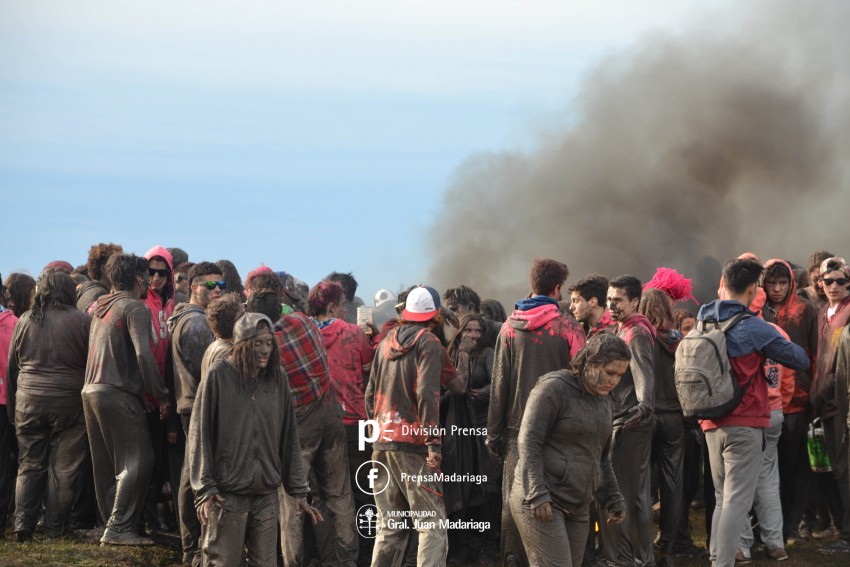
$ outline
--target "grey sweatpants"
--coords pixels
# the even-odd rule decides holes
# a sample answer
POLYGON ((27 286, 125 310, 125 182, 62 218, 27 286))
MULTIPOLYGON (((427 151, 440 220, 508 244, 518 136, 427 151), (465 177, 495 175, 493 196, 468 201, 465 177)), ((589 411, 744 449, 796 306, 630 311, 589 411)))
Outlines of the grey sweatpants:
POLYGON ((276 565, 278 514, 278 496, 276 491, 265 495, 239 495, 227 493, 219 495, 225 499, 212 504, 207 525, 202 527, 201 544, 201 564, 206 567, 224 567, 246 565, 243 559, 243 549, 247 546, 247 565, 262 567, 276 565))
MULTIPOLYGON (((753 503, 759 523, 761 541, 770 549, 784 548, 782 508, 780 498, 780 485, 777 446, 781 434, 784 417, 781 409, 771 411, 770 427, 764 431, 765 439, 765 446, 753 503)), ((754 542, 753 532, 750 522, 745 521, 739 545, 747 556, 754 542)))
POLYGON ((735 567, 735 555, 743 528, 752 504, 762 463, 763 429, 739 426, 729 426, 706 431, 705 435, 707 444, 713 481, 715 486, 716 505, 712 521, 712 531, 710 543, 710 557, 714 567, 735 567))
POLYGON ((101 516, 106 522, 106 531, 119 533, 133 530, 137 520, 142 514, 154 459, 144 409, 139 399, 121 390, 105 388, 83 391, 82 396, 86 424, 91 450, 96 496, 101 516))
POLYGON ((572 518, 557 508, 553 507, 552 521, 548 523, 541 522, 534 518, 531 510, 523 505, 524 497, 521 490, 514 490, 511 495, 509 504, 526 550, 530 567, 581 567, 589 528, 588 516, 584 516, 580 519, 572 518))

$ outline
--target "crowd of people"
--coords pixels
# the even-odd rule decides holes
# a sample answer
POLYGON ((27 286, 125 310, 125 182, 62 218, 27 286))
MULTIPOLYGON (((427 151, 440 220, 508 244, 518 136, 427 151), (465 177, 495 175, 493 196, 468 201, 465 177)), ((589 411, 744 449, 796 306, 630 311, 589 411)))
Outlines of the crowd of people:
POLYGON ((527 293, 509 314, 498 300, 483 299, 465 284, 439 292, 428 285, 376 292, 374 306, 363 305, 352 273, 333 272, 311 288, 290 274, 261 265, 243 277, 229 260, 192 262, 182 249, 154 246, 140 257, 105 242, 91 247, 86 264, 51 261, 37 277, 13 273, 3 282, 0 306, 0 531, 19 542, 96 533, 101 545, 150 545, 161 534, 178 534, 184 565, 334 565, 672 566, 680 556, 704 557, 717 567, 748 563, 756 552, 781 562, 800 541, 819 539, 824 552, 850 554, 850 478, 848 472, 850 381, 850 265, 829 251, 814 252, 805 269, 778 258, 763 263, 751 252, 729 261, 712 278, 713 296, 695 298, 692 280, 670 268, 659 268, 645 285, 633 275, 588 275, 568 285, 568 266, 554 259, 533 260, 527 293), (696 345, 712 329, 721 329, 735 400, 722 412, 700 419, 690 414, 679 375, 696 345), (704 510, 707 547, 694 544, 689 518, 691 508, 704 510))

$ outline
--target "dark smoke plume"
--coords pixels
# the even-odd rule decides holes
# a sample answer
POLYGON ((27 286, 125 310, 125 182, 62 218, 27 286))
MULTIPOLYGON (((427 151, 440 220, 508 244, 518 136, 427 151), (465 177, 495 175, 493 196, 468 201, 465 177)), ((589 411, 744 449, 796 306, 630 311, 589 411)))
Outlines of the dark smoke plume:
POLYGON ((622 55, 604 61, 584 80, 572 123, 542 134, 534 153, 491 153, 472 156, 457 170, 431 235, 435 251, 430 280, 443 289, 465 282, 485 297, 497 297, 509 304, 528 292, 527 274, 533 258, 549 256, 568 263, 571 282, 593 271, 610 276, 632 272, 646 281, 659 265, 671 266, 693 277, 699 259, 706 254, 724 260, 751 249, 763 259, 785 257, 804 265, 810 251, 826 248, 849 255, 850 142, 850 2, 749 4, 749 12, 720 15, 677 36, 652 36, 622 55))

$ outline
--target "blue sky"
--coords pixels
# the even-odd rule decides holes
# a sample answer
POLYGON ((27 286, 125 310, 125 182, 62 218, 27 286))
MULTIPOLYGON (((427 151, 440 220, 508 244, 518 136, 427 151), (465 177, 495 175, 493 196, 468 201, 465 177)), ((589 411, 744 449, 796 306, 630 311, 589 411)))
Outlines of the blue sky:
POLYGON ((640 2, 471 1, 266 1, 240 2, 0 1, 0 191, 5 209, 0 232, 4 244, 0 272, 25 271, 34 274, 55 258, 83 264, 90 244, 114 241, 139 255, 155 244, 184 247, 193 261, 231 259, 243 275, 261 262, 291 272, 311 285, 332 270, 353 271, 362 285, 358 295, 369 301, 377 289, 425 281, 430 258, 425 237, 456 167, 475 152, 526 149, 550 126, 567 124, 581 78, 600 59, 618 54, 647 33, 676 33, 706 2, 648 0, 640 2))

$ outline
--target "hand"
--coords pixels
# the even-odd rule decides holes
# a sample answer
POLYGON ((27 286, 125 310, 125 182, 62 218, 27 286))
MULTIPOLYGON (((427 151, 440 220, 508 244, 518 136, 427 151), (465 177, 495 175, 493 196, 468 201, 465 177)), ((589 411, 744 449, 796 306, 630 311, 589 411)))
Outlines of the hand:
POLYGON ((159 416, 161 421, 163 421, 169 416, 171 406, 169 401, 164 401, 159 403, 159 416))
POLYGON ((625 510, 618 510, 620 511, 609 512, 607 520, 608 524, 618 525, 623 523, 625 518, 625 510))
POLYGON ((365 321, 359 325, 360 327, 368 337, 378 336, 379 330, 377 328, 372 322, 365 321))
POLYGON ((487 450, 490 455, 496 462, 501 463, 502 461, 501 447, 500 447, 498 442, 489 440, 485 440, 485 446, 487 450))
POLYGON ((178 433, 176 432, 171 432, 167 433, 167 440, 169 444, 176 445, 178 441, 178 433))
POLYGON ((295 499, 296 513, 299 515, 303 513, 307 515, 311 520, 313 525, 317 525, 317 524, 325 521, 318 509, 307 503, 306 498, 302 497, 296 497, 295 499))
POLYGON ((431 452, 429 449, 428 456, 426 459, 426 465, 431 468, 435 469, 439 469, 440 465, 441 465, 442 457, 441 453, 437 452, 431 452))
POLYGON ((460 352, 464 353, 468 353, 472 352, 475 348, 477 341, 468 336, 463 336, 460 342, 459 347, 460 352))
POLYGON ((645 414, 642 406, 638 405, 629 411, 628 418, 623 425, 623 430, 630 430, 635 428, 644 422, 645 414))
POLYGON ((146 413, 149 413, 154 411, 156 407, 153 401, 146 395, 144 397, 143 405, 146 413))
POLYGON ((213 503, 219 503, 224 501, 224 497, 220 494, 216 493, 202 502, 197 507, 197 513, 198 519, 201 525, 206 526, 209 518, 209 514, 213 503))
POLYGON ((459 327, 459 320, 457 316, 454 312, 449 309, 445 307, 440 307, 440 314, 446 322, 456 329, 459 327))
POLYGON ((545 502, 532 509, 532 513, 535 519, 540 522, 545 523, 551 523, 553 511, 551 502, 545 502))
POLYGON ((475 400, 479 398, 481 394, 482 389, 472 389, 472 388, 468 390, 468 394, 470 398, 470 399, 475 400))

